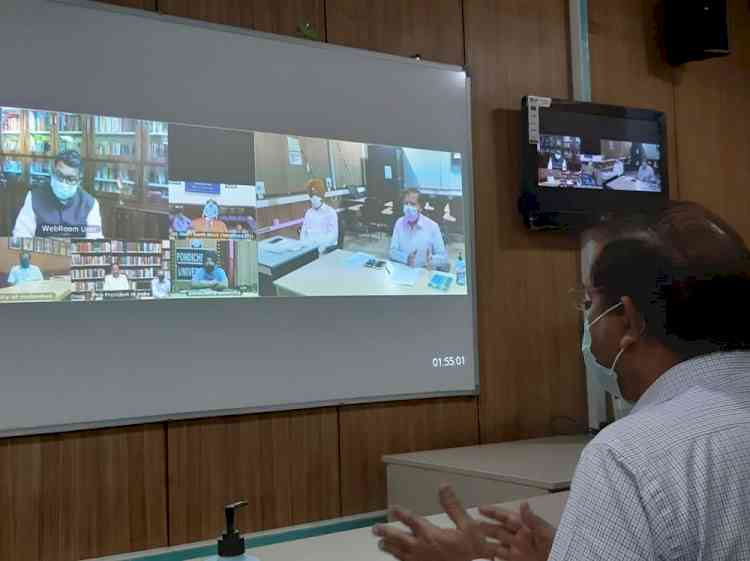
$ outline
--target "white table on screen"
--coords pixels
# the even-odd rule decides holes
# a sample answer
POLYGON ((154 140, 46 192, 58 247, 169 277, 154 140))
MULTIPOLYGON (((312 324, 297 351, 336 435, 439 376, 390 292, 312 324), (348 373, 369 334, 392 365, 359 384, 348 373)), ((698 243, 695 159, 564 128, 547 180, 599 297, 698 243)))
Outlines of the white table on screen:
MULTIPOLYGON (((344 250, 336 250, 278 279, 274 283, 279 295, 309 296, 408 295, 443 294, 458 295, 467 294, 467 286, 458 286, 455 282, 455 275, 428 271, 420 268, 419 277, 413 286, 395 284, 386 270, 368 268, 362 265, 352 266, 347 263, 354 253, 344 250), (449 289, 444 292, 427 286, 433 274, 443 274, 454 277, 449 289)), ((393 271, 406 266, 399 263, 388 262, 388 267, 393 271)))
POLYGON ((569 489, 581 452, 592 437, 582 436, 560 436, 476 446, 447 449, 384 456, 382 461, 386 464, 389 507, 398 504, 423 515, 433 514, 441 511, 435 491, 441 483, 448 482, 452 484, 466 506, 475 506, 489 502, 501 502, 537 496, 569 489))
POLYGON ((647 192, 659 192, 660 188, 658 184, 641 181, 635 177, 624 175, 607 183, 607 187, 616 190, 647 192))

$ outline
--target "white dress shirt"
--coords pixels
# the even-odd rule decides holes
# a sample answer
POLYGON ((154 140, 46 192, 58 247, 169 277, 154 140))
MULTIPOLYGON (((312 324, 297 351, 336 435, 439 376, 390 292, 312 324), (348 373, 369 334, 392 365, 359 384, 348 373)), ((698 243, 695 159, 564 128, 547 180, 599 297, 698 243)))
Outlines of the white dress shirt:
POLYGON ((639 167, 637 175, 637 179, 641 181, 648 182, 656 182, 656 175, 654 169, 649 165, 639 167))
POLYGON ((636 560, 693 561, 750 561, 750 351, 707 355, 681 363, 665 373, 646 391, 628 416, 607 427, 585 448, 575 474, 569 499, 549 557, 549 561, 636 560))
POLYGON ((168 298, 171 288, 171 283, 166 277, 162 283, 158 277, 154 277, 151 282, 152 297, 159 299, 168 298))
POLYGON ((405 217, 399 218, 394 227, 390 248, 391 260, 406 264, 410 255, 416 250, 415 267, 425 267, 427 258, 427 251, 430 250, 433 267, 443 269, 449 266, 447 253, 440 228, 437 223, 424 215, 420 214, 415 225, 409 224, 405 217))
POLYGON ((312 207, 307 210, 304 216, 300 236, 301 241, 317 246, 321 251, 337 245, 339 232, 338 217, 337 212, 331 207, 324 203, 317 209, 312 207))
POLYGON ((103 291, 119 291, 130 290, 130 286, 128 278, 121 271, 117 278, 113 276, 115 275, 110 274, 106 275, 103 286, 103 291))

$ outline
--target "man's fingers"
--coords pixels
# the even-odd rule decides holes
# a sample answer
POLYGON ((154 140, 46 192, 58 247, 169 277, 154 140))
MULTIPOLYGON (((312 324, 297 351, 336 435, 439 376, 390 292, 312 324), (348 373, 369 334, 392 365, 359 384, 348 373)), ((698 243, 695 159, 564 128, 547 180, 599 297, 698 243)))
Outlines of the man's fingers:
POLYGON ((494 506, 479 506, 479 512, 485 517, 495 520, 511 532, 515 532, 521 527, 521 520, 519 515, 494 506))
POLYGON ((530 529, 535 530, 539 528, 545 522, 534 513, 528 503, 525 502, 520 505, 520 514, 522 523, 530 529))
POLYGON ((459 529, 465 529, 472 520, 468 515, 465 509, 456 495, 452 487, 448 484, 444 484, 440 486, 439 493, 440 502, 445 512, 459 529))
POLYGON ((372 531, 374 535, 381 538, 387 542, 395 544, 401 547, 412 548, 416 543, 416 538, 411 534, 391 525, 383 524, 377 524, 372 531))
POLYGON ((410 559, 411 549, 402 546, 401 544, 383 539, 378 542, 378 548, 382 551, 393 556, 402 561, 407 561, 410 559))
POLYGON ((391 509, 391 514, 393 518, 405 525, 412 531, 415 536, 421 535, 430 525, 425 519, 419 516, 415 515, 411 512, 399 506, 396 506, 391 509))
POLYGON ((485 522, 480 522, 480 528, 483 534, 500 542, 507 545, 515 541, 516 537, 516 534, 496 524, 485 522))

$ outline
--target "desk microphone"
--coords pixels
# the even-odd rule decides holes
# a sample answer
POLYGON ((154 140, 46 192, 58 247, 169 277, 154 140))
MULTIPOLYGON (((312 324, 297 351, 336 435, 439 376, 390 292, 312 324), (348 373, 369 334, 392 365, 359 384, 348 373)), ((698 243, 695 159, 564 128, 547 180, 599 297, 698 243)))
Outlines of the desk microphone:
POLYGON ((225 506, 226 530, 218 540, 217 544, 218 556, 209 557, 207 561, 259 561, 258 559, 245 553, 246 549, 245 542, 239 531, 235 526, 235 520, 236 510, 241 507, 247 506, 247 501, 241 500, 225 506))

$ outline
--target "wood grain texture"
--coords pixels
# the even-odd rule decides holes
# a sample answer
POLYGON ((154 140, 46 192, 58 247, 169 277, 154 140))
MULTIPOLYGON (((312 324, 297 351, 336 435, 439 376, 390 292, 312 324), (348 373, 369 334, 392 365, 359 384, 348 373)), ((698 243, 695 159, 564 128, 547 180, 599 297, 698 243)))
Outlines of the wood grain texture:
POLYGON ((750 4, 745 0, 727 0, 731 56, 688 63, 676 73, 676 101, 678 162, 680 181, 680 194, 683 199, 699 202, 722 216, 750 243, 750 122, 748 114, 750 103, 750 4))
POLYGON ((525 230, 515 207, 520 187, 520 99, 527 94, 567 98, 570 90, 568 54, 567 3, 563 0, 523 1, 466 0, 464 4, 467 64, 472 81, 472 99, 479 346, 481 386, 480 409, 481 439, 482 443, 550 435, 554 416, 567 416, 583 422, 586 414, 585 385, 579 338, 581 318, 570 304, 567 293, 578 281, 577 239, 560 233, 530 233, 525 230))
POLYGON ((48 436, 5 439, 0 441, 0 523, 0 559, 65 561, 163 546, 167 544, 166 466, 164 432, 161 424, 48 436))
POLYGON ((477 408, 475 397, 442 399, 342 407, 340 413, 342 514, 346 515, 386 508, 386 494, 385 467, 381 460, 383 455, 430 449, 472 445, 478 443, 477 408))
POLYGON ((142 9, 153 11, 156 9, 156 0, 96 0, 104 3, 111 4, 121 6, 133 8, 142 9))
POLYGON ((301 37, 299 27, 309 23, 312 28, 317 31, 320 40, 325 40, 324 0, 158 0, 158 10, 162 13, 216 23, 252 29, 259 31, 301 37))
POLYGON ((679 198, 679 177, 677 171, 674 100, 673 69, 664 61, 660 50, 659 29, 659 0, 590 0, 589 5, 589 29, 592 101, 600 103, 647 108, 662 111, 666 114, 668 127, 667 136, 668 163, 671 195, 675 198, 679 198))
POLYGON ((245 533, 340 516, 338 457, 338 416, 335 408, 296 412, 241 416, 170 423, 167 428, 169 447, 170 540, 174 545, 218 536, 224 525, 223 504, 242 498, 249 500, 249 507, 240 511, 237 524, 245 533))
POLYGON ((326 0, 326 14, 328 34, 328 42, 343 45, 409 57, 420 55, 423 59, 458 65, 464 65, 461 0, 400 0, 396 1, 370 0, 326 0))

